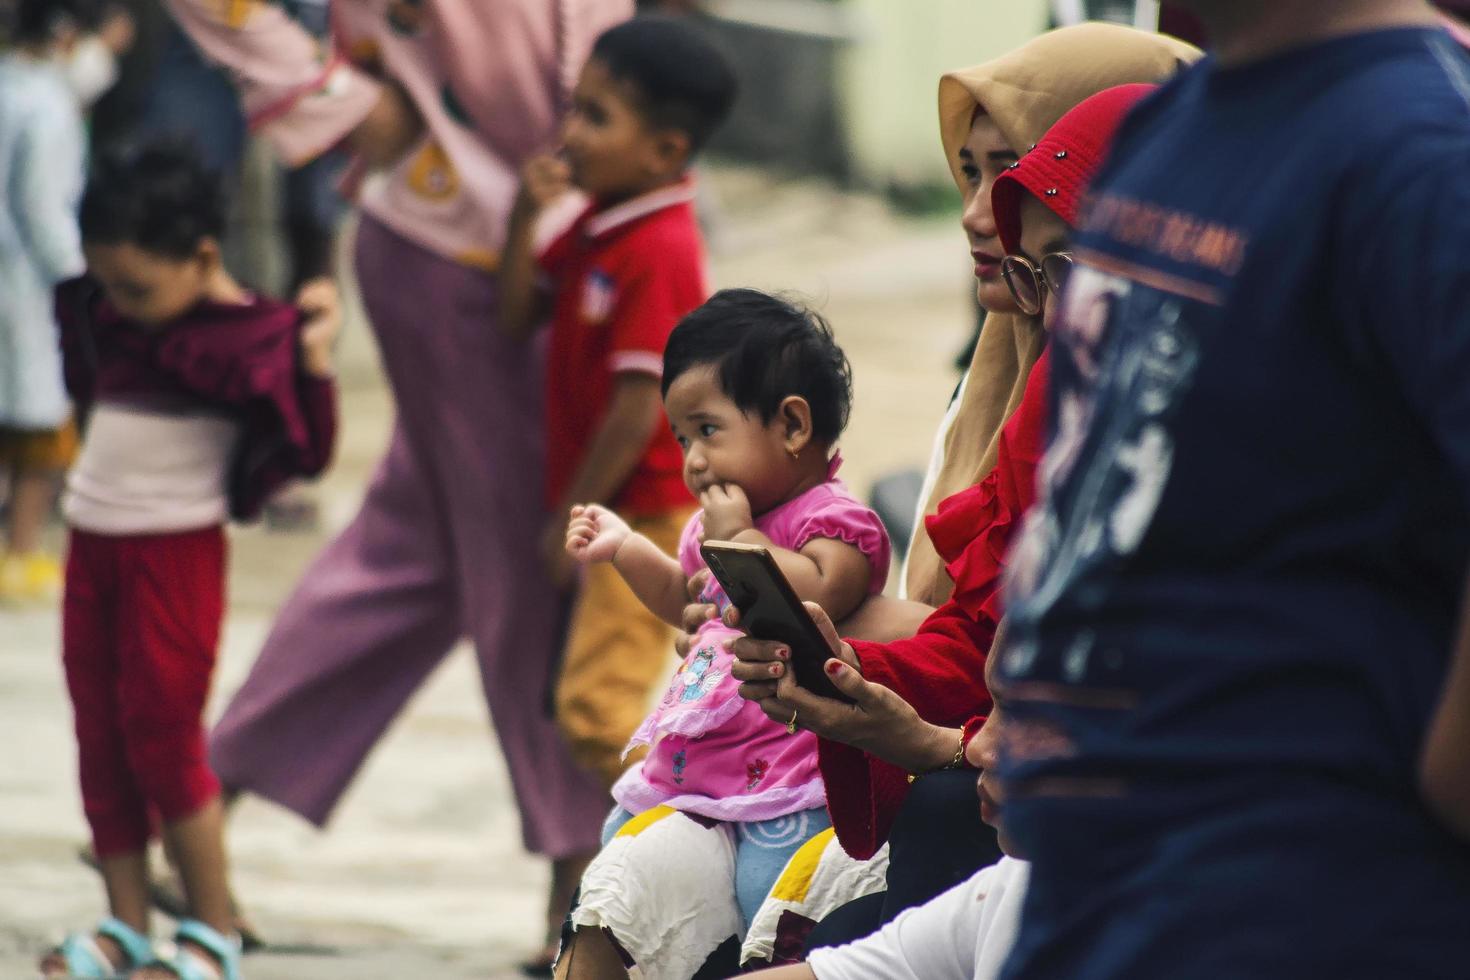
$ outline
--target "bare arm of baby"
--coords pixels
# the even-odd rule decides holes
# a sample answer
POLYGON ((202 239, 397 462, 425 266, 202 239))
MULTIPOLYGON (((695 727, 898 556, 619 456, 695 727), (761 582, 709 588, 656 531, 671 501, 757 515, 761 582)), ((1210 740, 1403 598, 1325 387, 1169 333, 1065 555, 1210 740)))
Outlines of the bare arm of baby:
POLYGON ((602 562, 611 563, 642 603, 652 612, 670 625, 681 626, 687 599, 687 580, 679 563, 663 552, 647 537, 632 531, 615 512, 594 504, 573 506, 566 536, 566 551, 583 564, 602 562))

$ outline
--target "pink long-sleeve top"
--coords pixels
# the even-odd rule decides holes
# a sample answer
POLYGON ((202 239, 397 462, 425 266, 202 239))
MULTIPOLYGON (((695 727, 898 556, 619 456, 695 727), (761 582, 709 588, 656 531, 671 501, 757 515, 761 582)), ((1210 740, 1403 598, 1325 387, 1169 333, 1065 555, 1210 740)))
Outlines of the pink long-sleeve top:
POLYGON ((365 180, 358 195, 362 209, 408 239, 444 257, 492 271, 497 267, 522 161, 553 146, 569 90, 599 33, 632 15, 633 0, 333 0, 332 43, 323 46, 276 5, 258 0, 165 0, 172 14, 207 57, 228 69, 235 78, 251 128, 269 140, 286 163, 297 166, 339 143, 367 116, 379 98, 383 79, 391 78, 404 88, 426 122, 423 137, 396 165, 365 180))

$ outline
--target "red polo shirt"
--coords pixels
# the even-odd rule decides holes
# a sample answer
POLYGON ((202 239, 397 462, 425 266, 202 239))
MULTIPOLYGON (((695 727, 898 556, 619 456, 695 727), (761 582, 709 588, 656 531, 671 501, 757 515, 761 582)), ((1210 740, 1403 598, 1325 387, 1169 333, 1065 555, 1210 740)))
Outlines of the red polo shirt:
MULTIPOLYGON (((692 203, 694 186, 688 179, 612 207, 590 206, 541 256, 542 269, 551 281, 554 295, 547 379, 547 500, 550 507, 558 507, 608 409, 616 374, 632 371, 660 377, 665 344, 676 323, 708 297, 702 243, 692 203)), ((652 515, 689 505, 691 499, 682 479, 682 453, 667 427, 660 424, 632 475, 609 505, 625 514, 652 515)))

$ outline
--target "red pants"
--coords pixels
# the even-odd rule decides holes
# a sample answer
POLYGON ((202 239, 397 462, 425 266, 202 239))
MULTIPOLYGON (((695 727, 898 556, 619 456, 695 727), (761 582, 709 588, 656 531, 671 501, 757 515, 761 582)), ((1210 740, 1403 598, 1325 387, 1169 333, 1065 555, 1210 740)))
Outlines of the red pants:
POLYGON ((65 673, 74 709, 82 800, 99 857, 142 850, 150 835, 151 817, 169 823, 195 812, 219 794, 219 783, 207 763, 202 717, 215 661, 223 609, 226 550, 224 530, 218 526, 184 533, 110 537, 73 529, 66 569, 62 638, 65 673))

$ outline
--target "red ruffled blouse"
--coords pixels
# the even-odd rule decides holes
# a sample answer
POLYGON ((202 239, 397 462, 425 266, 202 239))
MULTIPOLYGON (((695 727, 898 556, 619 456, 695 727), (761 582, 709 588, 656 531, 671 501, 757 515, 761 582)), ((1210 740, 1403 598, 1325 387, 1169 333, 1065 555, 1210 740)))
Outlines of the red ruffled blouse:
MULTIPOLYGON (((1044 450, 1050 368, 1048 349, 1033 366, 1019 407, 1001 432, 996 468, 980 483, 943 501, 936 514, 926 519, 926 529, 955 584, 951 599, 928 618, 914 637, 885 644, 850 640, 861 661, 864 678, 889 688, 909 702, 923 719, 935 725, 964 728, 968 739, 992 703, 983 681, 984 665, 1002 615, 1002 573, 1011 540, 1036 495, 1036 472, 1044 450)), ((838 840, 849 854, 860 859, 872 856, 887 838, 909 786, 909 773, 846 744, 820 739, 819 763, 827 789, 828 805, 838 840)))

